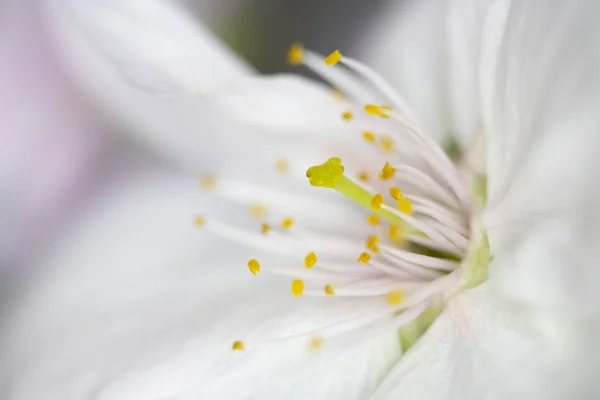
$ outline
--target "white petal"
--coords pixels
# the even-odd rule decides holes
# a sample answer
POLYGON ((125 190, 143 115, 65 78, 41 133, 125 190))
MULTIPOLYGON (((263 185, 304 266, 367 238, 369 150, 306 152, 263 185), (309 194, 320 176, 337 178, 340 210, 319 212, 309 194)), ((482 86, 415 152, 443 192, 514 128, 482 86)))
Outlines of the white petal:
MULTIPOLYGON (((319 398, 360 399, 371 393, 399 356, 399 343, 394 329, 355 336, 325 337, 324 348, 318 352, 309 351, 307 342, 310 336, 253 348, 259 340, 286 336, 334 323, 370 310, 375 304, 365 300, 294 298, 289 291, 290 280, 272 279, 263 272, 254 278, 244 265, 249 256, 230 246, 221 248, 193 225, 193 216, 204 204, 197 194, 196 182, 164 174, 137 173, 103 193, 33 274, 18 282, 3 282, 4 309, 0 337, 2 397, 14 400, 46 399, 67 400, 85 399, 246 398, 250 394, 260 398, 319 398), (239 353, 231 350, 233 340, 246 340, 247 351, 239 353)), ((269 258, 258 257, 265 268, 269 266, 269 258)))
POLYGON ((488 8, 493 0, 477 1, 454 0, 450 1, 417 1, 396 3, 379 19, 373 33, 364 42, 366 62, 382 73, 404 94, 416 113, 420 123, 430 135, 441 139, 451 135, 467 146, 480 129, 478 73, 483 22, 488 8))
POLYGON ((163 91, 198 91, 251 73, 251 69, 241 60, 219 43, 210 32, 197 23, 173 2, 162 0, 136 0, 124 2, 116 0, 98 2, 60 1, 49 0, 46 12, 58 34, 59 45, 66 46, 65 61, 83 75, 82 79, 102 80, 103 76, 91 75, 101 70, 106 73, 117 72, 128 81, 143 88, 150 88, 163 91), (62 36, 72 29, 82 36, 85 45, 96 53, 83 59, 78 49, 72 48, 71 39, 62 36))
POLYGON ((496 84, 488 98, 493 106, 487 128, 489 135, 488 163, 489 177, 489 209, 486 216, 492 246, 499 261, 492 270, 492 279, 506 293, 516 298, 575 318, 600 310, 596 297, 600 276, 595 264, 600 255, 597 244, 600 239, 600 216, 597 211, 600 195, 597 177, 600 172, 600 158, 596 155, 600 145, 600 116, 597 111, 600 104, 600 56, 599 30, 594 18, 600 14, 600 4, 592 1, 576 1, 548 7, 546 3, 534 1, 513 1, 496 72, 496 84))
POLYGON ((210 132, 215 121, 210 109, 192 108, 187 101, 180 105, 176 96, 152 93, 146 89, 173 90, 187 89, 190 97, 198 94, 194 90, 211 88, 247 76, 250 72, 206 32, 187 18, 175 5, 161 0, 148 1, 70 2, 47 1, 44 8, 49 39, 54 44, 68 75, 118 128, 119 132, 130 134, 152 151, 188 166, 192 153, 196 163, 203 155, 202 132, 210 132))
POLYGON ((471 400, 518 399, 538 399, 594 398, 593 393, 597 393, 597 385, 591 386, 599 348, 592 331, 579 326, 563 324, 556 320, 543 320, 518 304, 508 303, 497 296, 486 283, 477 288, 464 293, 452 300, 442 314, 419 341, 401 360, 388 376, 372 399, 438 400, 443 399, 471 400))

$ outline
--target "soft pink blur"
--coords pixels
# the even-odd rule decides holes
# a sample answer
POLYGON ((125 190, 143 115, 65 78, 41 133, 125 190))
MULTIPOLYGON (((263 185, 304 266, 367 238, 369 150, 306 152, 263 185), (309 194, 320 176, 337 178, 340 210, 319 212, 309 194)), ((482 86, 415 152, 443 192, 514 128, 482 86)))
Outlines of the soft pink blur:
POLYGON ((107 147, 108 139, 99 122, 69 85, 68 80, 61 72, 46 38, 35 0, 15 0, 6 5, 0 19, 0 260, 0 271, 19 265, 40 250, 85 192, 87 184, 101 153, 107 147))

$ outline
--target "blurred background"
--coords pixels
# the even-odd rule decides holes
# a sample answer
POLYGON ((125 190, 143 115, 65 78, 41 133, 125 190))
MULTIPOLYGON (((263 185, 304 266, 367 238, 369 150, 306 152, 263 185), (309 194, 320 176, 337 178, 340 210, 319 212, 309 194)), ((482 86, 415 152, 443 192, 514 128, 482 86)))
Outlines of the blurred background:
MULTIPOLYGON (((0 111, 2 128, 0 134, 0 280, 22 273, 41 260, 49 247, 99 198, 106 195, 113 187, 135 181, 140 171, 169 169, 150 152, 142 149, 104 120, 81 98, 70 81, 70 77, 55 61, 54 51, 47 39, 35 8, 35 0, 1 2, 0 49, 0 111)), ((364 29, 380 15, 399 5, 399 1, 245 0, 178 0, 202 22, 260 72, 273 73, 292 71, 286 63, 285 54, 291 43, 298 40, 310 48, 326 54, 336 48, 352 50, 359 42, 364 29)), ((294 69, 295 73, 306 73, 305 69, 294 69)))

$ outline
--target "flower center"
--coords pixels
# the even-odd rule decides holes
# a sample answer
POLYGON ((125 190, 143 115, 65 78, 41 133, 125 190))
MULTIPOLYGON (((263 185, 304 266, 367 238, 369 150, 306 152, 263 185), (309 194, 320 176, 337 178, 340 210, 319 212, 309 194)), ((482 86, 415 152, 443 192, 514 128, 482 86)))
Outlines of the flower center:
MULTIPOLYGON (((484 179, 458 167, 435 141, 421 130, 408 103, 376 73, 359 62, 344 56, 337 50, 325 59, 295 44, 287 55, 291 64, 303 64, 319 73, 343 93, 347 109, 340 118, 351 123, 359 122, 368 127, 360 135, 368 146, 378 146, 378 164, 367 170, 353 169, 354 164, 371 166, 363 160, 346 160, 333 156, 322 164, 309 167, 305 174, 311 186, 332 189, 361 207, 349 207, 348 202, 322 203, 316 190, 314 198, 303 199, 275 191, 267 195, 272 200, 268 208, 282 209, 292 203, 299 205, 295 218, 283 215, 279 226, 263 221, 259 231, 250 232, 221 223, 200 218, 203 226, 216 233, 268 252, 303 258, 303 268, 266 266, 266 271, 291 277, 290 290, 293 296, 314 296, 380 298, 381 302, 366 314, 347 321, 307 332, 311 343, 323 344, 323 338, 377 322, 391 325, 399 330, 403 349, 410 347, 438 315, 444 303, 460 289, 477 285, 486 279, 489 260, 489 245, 477 222, 477 209, 482 196, 470 196, 467 187, 482 187, 484 179), (296 219, 302 224, 311 218, 315 220, 302 227, 295 226, 296 219), (303 215, 303 210, 311 210, 310 215, 303 215)), ((236 184, 237 191, 226 185, 219 189, 223 196, 233 198, 248 197, 249 189, 236 184)), ((261 273, 261 264, 253 257, 246 265, 253 275, 261 273)), ((265 207, 254 205, 253 214, 262 220, 265 215, 265 207)), ((240 340, 232 346, 234 350, 244 350, 244 344, 240 340)), ((290 166, 280 158, 276 168, 283 173, 281 165, 290 166)), ((264 196, 269 190, 262 188, 259 192, 264 196)), ((217 186, 213 180, 208 180, 213 188, 217 186)), ((486 190, 475 190, 478 195, 486 190)))

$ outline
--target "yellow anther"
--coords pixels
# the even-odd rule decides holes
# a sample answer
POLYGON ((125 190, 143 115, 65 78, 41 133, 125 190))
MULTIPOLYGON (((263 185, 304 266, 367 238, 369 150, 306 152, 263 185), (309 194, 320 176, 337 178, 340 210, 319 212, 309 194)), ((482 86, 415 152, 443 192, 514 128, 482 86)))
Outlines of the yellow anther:
POLYGON ((316 252, 311 252, 305 256, 305 267, 309 269, 311 269, 316 263, 318 259, 316 254, 314 253, 316 252))
POLYGON ((369 131, 364 131, 362 134, 363 138, 367 141, 373 143, 376 141, 376 138, 373 132, 369 131))
POLYGON ((390 152, 394 150, 394 147, 395 143, 393 139, 389 137, 382 137, 380 140, 381 146, 383 151, 386 152, 390 152))
POLYGON ((387 180, 391 179, 394 175, 396 171, 395 167, 390 166, 392 165, 388 162, 387 161, 382 169, 379 177, 383 180, 387 180))
POLYGON ((373 104, 365 104, 363 108, 366 113, 370 115, 380 115, 381 113, 381 107, 377 105, 373 104))
POLYGON ((303 281, 298 279, 293 281, 291 287, 292 294, 295 296, 300 296, 303 294, 304 290, 304 283, 303 281))
POLYGON ((260 267, 261 269, 259 262, 255 259, 250 259, 247 264, 248 267, 250 271, 253 275, 256 275, 259 271, 260 273, 260 267))
POLYGON ((412 210, 412 203, 407 198, 403 197, 397 201, 397 208, 402 212, 406 214, 411 214, 412 210))
POLYGON ((309 340, 309 345, 310 349, 315 351, 319 350, 323 347, 324 341, 322 338, 318 337, 314 337, 309 340))
POLYGON ((272 227, 268 224, 267 223, 263 223, 262 225, 261 223, 261 233, 266 234, 267 234, 271 231, 272 227))
POLYGON ((339 50, 335 50, 329 55, 325 58, 325 65, 330 66, 337 64, 342 58, 342 54, 339 50))
POLYGON ((201 216, 197 216, 194 221, 195 225, 198 226, 204 226, 206 222, 204 218, 201 216))
POLYGON ((250 211, 253 217, 258 218, 263 218, 267 213, 267 209, 264 205, 260 204, 252 204, 250 207, 250 211))
POLYGON ((310 167, 306 172, 306 176, 307 176, 311 185, 314 186, 334 188, 343 175, 345 170, 343 166, 340 158, 332 157, 324 163, 320 165, 310 167))
POLYGON ((276 161, 276 167, 279 172, 284 173, 288 171, 289 169, 289 164, 287 160, 283 158, 281 158, 276 161))
POLYGON ((336 102, 340 102, 344 101, 346 97, 343 92, 338 89, 333 88, 331 92, 333 98, 336 102))
POLYGON ((335 288, 333 284, 328 284, 324 286, 324 291, 326 295, 331 296, 335 295, 335 288))
POLYGON ((366 252, 362 252, 359 256, 357 260, 360 263, 365 264, 369 262, 371 258, 370 254, 366 252))
POLYGON ((235 341, 232 346, 232 349, 235 350, 241 351, 245 349, 245 347, 243 341, 235 341))
POLYGON ((368 216, 367 221, 368 224, 371 225, 376 226, 374 225, 379 225, 381 221, 380 217, 376 214, 373 214, 368 216))
POLYGON ((359 180, 363 182, 367 182, 369 179, 369 175, 368 173, 363 171, 364 172, 360 172, 358 176, 359 180))
POLYGON ((375 209, 380 209, 384 201, 383 195, 379 193, 378 193, 372 198, 371 202, 371 206, 375 209))
POLYGON ((401 226, 397 224, 390 224, 388 232, 388 237, 389 235, 390 240, 395 241, 401 240, 403 237, 404 232, 401 226))
MULTIPOLYGON (((381 110, 391 111, 393 109, 388 105, 382 105, 381 108, 381 110)), ((379 115, 383 118, 390 118, 390 117, 385 111, 381 111, 379 115)))
POLYGON ((294 219, 290 217, 285 217, 281 222, 281 227, 284 229, 290 229, 294 224, 294 219))
POLYGON ((379 246, 378 248, 379 242, 379 237, 375 235, 371 235, 367 237, 366 244, 366 248, 372 252, 374 253, 378 253, 379 251, 379 246))
POLYGON ((295 42, 297 43, 293 43, 289 50, 288 49, 287 57, 289 64, 293 65, 297 65, 301 64, 303 60, 304 50, 303 46, 299 43, 295 42))
POLYGON ((204 189, 209 190, 214 189, 216 185, 216 181, 214 177, 211 175, 204 175, 201 182, 204 189))
POLYGON ((396 200, 401 200, 399 199, 403 198, 403 194, 399 188, 394 186, 395 187, 390 188, 390 196, 396 200))
POLYGON ((398 290, 396 290, 387 294, 386 299, 387 304, 393 306, 399 305, 403 300, 405 296, 403 292, 398 290))
POLYGON ((342 117, 345 121, 349 121, 353 119, 353 113, 350 111, 345 111, 347 112, 343 112, 342 117))

